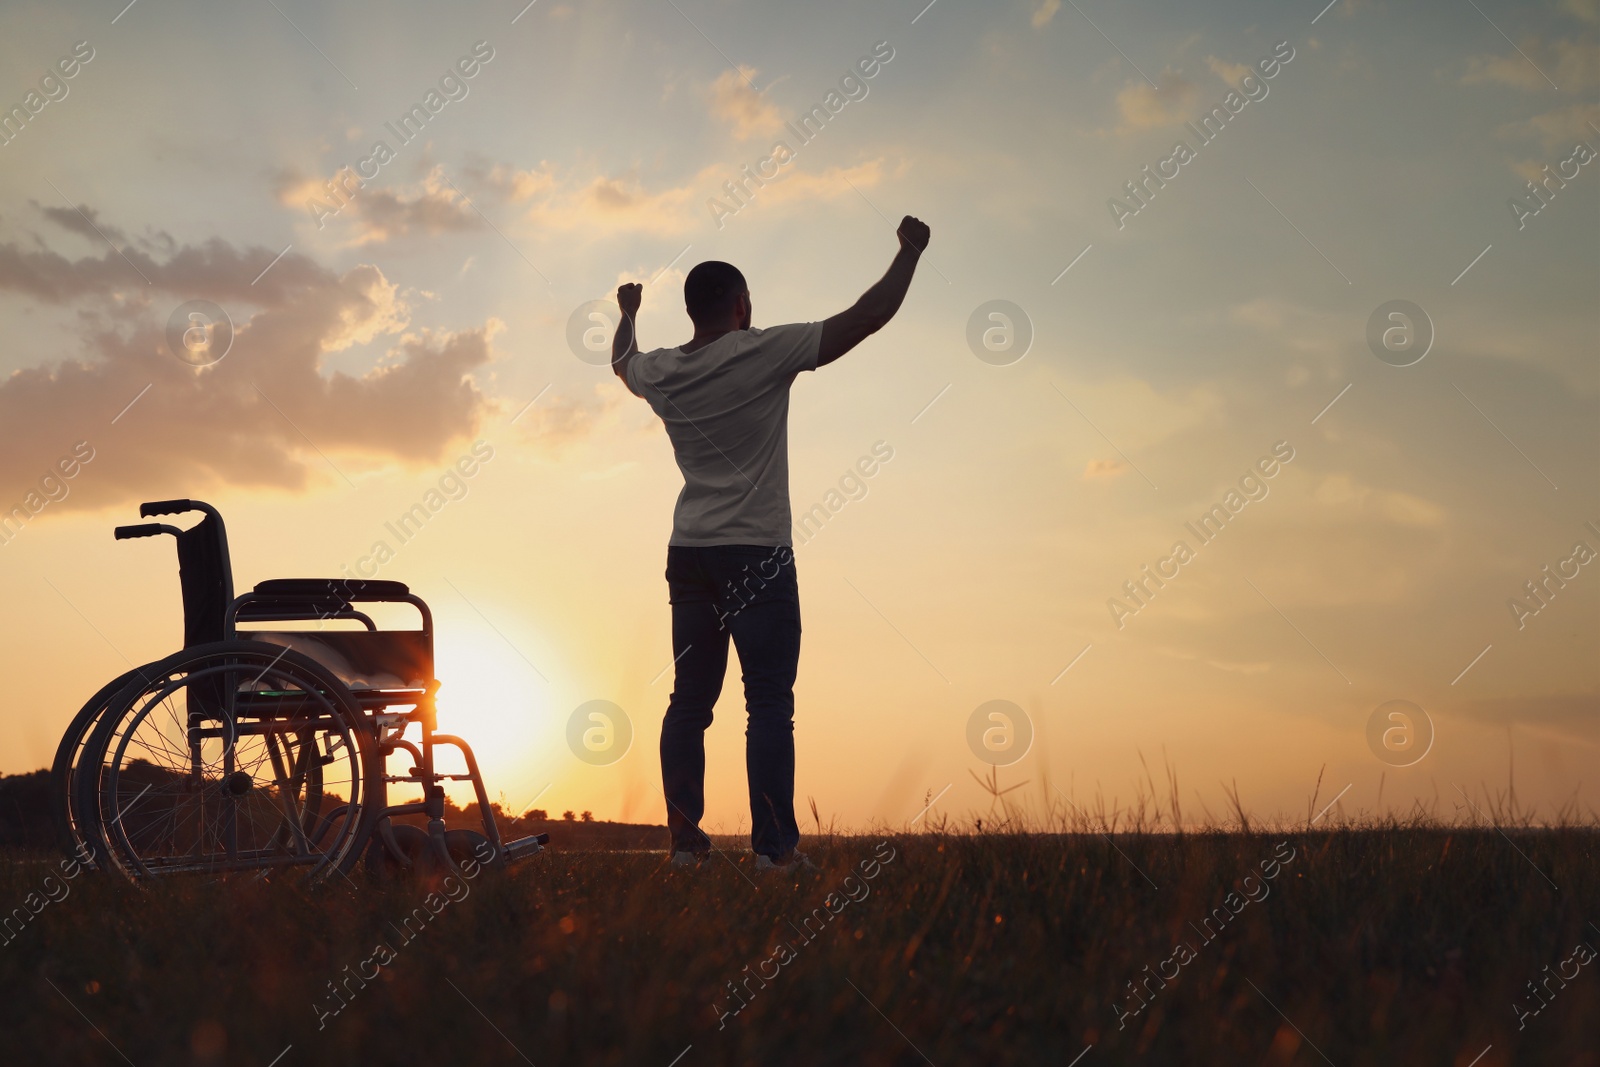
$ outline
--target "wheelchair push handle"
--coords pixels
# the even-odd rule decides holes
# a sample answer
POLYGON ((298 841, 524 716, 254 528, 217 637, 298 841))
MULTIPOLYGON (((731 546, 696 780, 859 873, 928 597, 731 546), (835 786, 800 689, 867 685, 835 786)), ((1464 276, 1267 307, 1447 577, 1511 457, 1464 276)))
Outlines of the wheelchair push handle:
POLYGON ((196 510, 195 503, 188 499, 174 499, 169 500, 141 503, 140 508, 140 516, 144 517, 180 513, 196 510))
POLYGON ((156 536, 167 533, 176 533, 181 532, 176 528, 164 523, 148 523, 116 527, 114 533, 117 540, 156 536))

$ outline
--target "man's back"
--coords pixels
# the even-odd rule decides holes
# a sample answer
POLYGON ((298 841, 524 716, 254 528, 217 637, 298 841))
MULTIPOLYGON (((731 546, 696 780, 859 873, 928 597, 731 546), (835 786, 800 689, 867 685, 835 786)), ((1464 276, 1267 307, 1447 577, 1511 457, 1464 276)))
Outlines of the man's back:
POLYGON ((787 422, 790 386, 798 372, 816 369, 822 326, 821 322, 730 331, 687 353, 680 347, 638 353, 630 362, 625 380, 630 390, 648 401, 665 425, 685 484, 677 502, 670 545, 699 546, 735 544, 782 545, 791 544, 787 454, 787 422))

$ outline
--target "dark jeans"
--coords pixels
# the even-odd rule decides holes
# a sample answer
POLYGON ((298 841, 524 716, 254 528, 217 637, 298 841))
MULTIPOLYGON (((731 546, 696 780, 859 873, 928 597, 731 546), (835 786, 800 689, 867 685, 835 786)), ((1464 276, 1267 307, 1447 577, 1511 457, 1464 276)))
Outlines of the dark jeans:
POLYGON ((660 747, 664 789, 673 851, 706 852, 711 842, 698 826, 704 812, 704 731, 710 725, 726 672, 730 636, 739 655, 747 708, 746 763, 751 806, 753 851, 779 861, 788 856, 800 841, 793 805, 794 780, 793 689, 799 658, 801 626, 796 572, 792 550, 786 546, 731 545, 703 547, 668 546, 666 574, 671 604, 675 683, 663 724, 660 747))

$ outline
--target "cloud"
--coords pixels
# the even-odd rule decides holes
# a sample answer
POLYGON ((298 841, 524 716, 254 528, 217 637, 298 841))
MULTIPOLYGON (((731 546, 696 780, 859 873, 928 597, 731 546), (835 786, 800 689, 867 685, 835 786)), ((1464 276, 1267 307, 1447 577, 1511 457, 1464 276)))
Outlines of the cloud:
POLYGON ((1206 61, 1209 68, 1214 74, 1230 86, 1238 88, 1244 76, 1255 74, 1253 68, 1246 64, 1231 63, 1214 56, 1208 56, 1206 61))
MULTIPOLYGON (((523 205, 522 220, 542 233, 577 234, 595 238, 629 234, 672 237, 699 230, 717 220, 707 201, 721 199, 730 210, 737 206, 723 188, 726 182, 745 180, 757 203, 768 205, 816 202, 854 195, 849 183, 863 189, 880 184, 886 175, 883 159, 871 159, 848 165, 833 165, 815 173, 804 169, 804 161, 784 165, 761 187, 745 177, 743 169, 724 163, 709 164, 680 183, 652 184, 637 168, 618 174, 583 165, 561 168, 547 160, 527 169, 509 163, 477 161, 461 169, 462 181, 477 203, 489 196, 504 204, 523 205)), ((745 169, 755 174, 772 153, 752 153, 745 169)), ((767 161, 768 174, 775 168, 767 161)))
POLYGON ((621 233, 641 233, 671 237, 703 225, 701 210, 702 190, 714 180, 715 168, 708 167, 689 184, 650 190, 635 174, 619 176, 602 175, 560 183, 536 201, 525 217, 544 230, 581 231, 594 235, 621 233))
POLYGON ((738 141, 775 134, 783 125, 784 121, 775 105, 764 95, 753 88, 754 77, 759 72, 754 68, 741 65, 736 72, 731 69, 724 72, 711 84, 709 92, 711 114, 730 125, 732 134, 738 141))
POLYGON ((1273 664, 1265 662, 1239 662, 1216 659, 1205 659, 1206 663, 1214 668, 1228 672, 1249 675, 1263 674, 1272 670, 1273 664))
MULTIPOLYGON (((1439 502, 1392 486, 1371 484, 1348 472, 1322 472, 1311 455, 1303 453, 1276 477, 1254 520, 1247 511, 1240 521, 1251 523, 1238 531, 1248 542, 1248 573, 1272 602, 1297 621, 1296 607, 1408 607, 1446 602, 1457 592, 1461 564, 1452 549, 1456 539, 1451 510, 1439 502)), ((1254 620, 1275 617, 1271 608, 1245 586, 1238 600, 1207 603, 1210 615, 1193 620, 1218 626, 1241 611, 1254 620)), ((1233 640, 1225 647, 1212 644, 1198 632, 1190 634, 1212 658, 1231 661, 1254 658, 1240 653, 1250 643, 1233 640)), ((1211 501, 1184 509, 1195 516, 1211 501)))
POLYGON ((1118 132, 1132 132, 1180 124, 1194 113, 1198 96, 1195 84, 1175 74, 1166 73, 1161 87, 1153 87, 1144 82, 1132 82, 1117 94, 1116 100, 1122 121, 1118 132))
POLYGON ((1585 22, 1592 23, 1600 22, 1600 0, 1562 0, 1560 7, 1562 11, 1585 22))
POLYGON ((97 454, 54 510, 201 494, 219 486, 299 490, 339 478, 329 463, 348 473, 375 464, 427 465, 445 457, 452 445, 474 434, 492 406, 470 375, 490 361, 498 320, 460 331, 405 331, 410 313, 395 284, 370 264, 338 274, 300 255, 286 256, 254 287, 250 283, 276 254, 263 248, 237 249, 215 238, 202 246, 183 246, 163 262, 131 249, 128 255, 151 280, 146 285, 114 251, 70 261, 52 251, 22 252, 12 243, 0 244, 0 291, 80 308, 82 351, 77 357, 16 371, 0 385, 0 423, 8 428, 8 447, 0 457, 0 486, 25 487, 79 440, 88 440, 97 454), (233 345, 221 363, 197 369, 179 360, 166 348, 165 321, 175 305, 193 298, 213 299, 227 309, 236 327, 233 345), (386 337, 397 338, 376 365, 360 375, 321 372, 323 355, 386 337))
POLYGON ((506 164, 476 165, 468 167, 466 172, 472 180, 495 191, 506 202, 523 202, 553 190, 556 181, 551 164, 542 162, 537 168, 522 170, 506 164))
POLYGON ((1451 709, 1464 717, 1484 723, 1503 726, 1512 723, 1529 727, 1540 727, 1595 745, 1597 715, 1600 711, 1600 692, 1591 691, 1483 699, 1465 702, 1451 709))
POLYGON ((1268 297, 1259 297, 1229 307, 1225 315, 1230 323, 1253 330, 1271 339, 1276 343, 1306 357, 1318 357, 1325 362, 1338 357, 1349 350, 1350 342, 1338 316, 1319 309, 1268 297))
POLYGON ((149 253, 129 244, 119 251, 106 247, 101 257, 70 260, 47 248, 25 252, 12 242, 0 243, 0 290, 16 291, 48 303, 63 303, 91 296, 110 296, 149 288, 223 303, 232 299, 267 305, 281 301, 290 290, 320 283, 333 275, 300 253, 285 255, 259 282, 251 284, 272 261, 277 253, 260 248, 240 250, 216 238, 204 244, 177 247, 163 260, 157 260, 149 253))
MULTIPOLYGON (((1079 433, 1099 451, 1103 441, 1090 426, 1103 430, 1109 439, 1115 441, 1119 455, 1138 457, 1152 453, 1169 442, 1188 440, 1196 430, 1213 428, 1226 422, 1227 405, 1224 395, 1209 383, 1160 389, 1143 377, 1118 376, 1064 383, 1059 391, 1070 403, 1093 418, 1093 423, 1080 423, 1079 433)), ((1091 464, 1085 468, 1085 479, 1089 478, 1091 464)))
POLYGON ((620 417, 632 411, 631 396, 616 388, 614 382, 603 382, 593 387, 588 393, 573 397, 557 395, 542 399, 517 418, 517 427, 523 438, 537 443, 543 453, 557 456, 575 442, 593 436, 599 428, 616 424, 620 417))
POLYGON ((1576 141, 1589 139, 1591 132, 1588 124, 1592 122, 1600 127, 1600 105, 1586 102, 1577 102, 1565 107, 1535 115, 1527 119, 1504 124, 1496 132, 1505 138, 1536 140, 1546 152, 1558 149, 1570 149, 1576 141))
POLYGON ((1600 60, 1594 39, 1575 40, 1558 38, 1545 47, 1538 38, 1527 38, 1517 48, 1503 55, 1484 55, 1469 57, 1461 80, 1463 84, 1501 84, 1528 91, 1545 90, 1552 82, 1564 93, 1584 93, 1600 84, 1600 60))
POLYGON ((1127 463, 1121 460, 1105 459, 1096 459, 1088 462, 1085 468, 1083 476, 1085 481, 1098 480, 1111 480, 1118 477, 1129 469, 1127 463))
MULTIPOLYGON (((509 199, 531 201, 523 217, 541 230, 602 236, 627 233, 674 237, 703 227, 714 219, 706 206, 709 197, 724 198, 723 183, 741 174, 722 165, 708 166, 683 184, 650 188, 637 173, 618 175, 569 172, 560 175, 547 163, 527 172, 500 166, 478 171, 483 181, 509 199)), ((852 195, 850 183, 865 189, 881 183, 884 171, 882 160, 869 160, 849 166, 832 166, 815 173, 787 165, 778 176, 755 190, 755 202, 768 205, 814 202, 852 195)))
POLYGON ((1536 160, 1513 161, 1510 165, 1513 172, 1523 180, 1537 184, 1544 178, 1543 168, 1548 165, 1536 160))
POLYGON ((337 352, 359 344, 367 344, 381 335, 393 334, 405 328, 409 318, 408 309, 399 299, 397 286, 389 282, 376 267, 364 265, 347 272, 338 281, 356 298, 341 303, 337 310, 337 322, 323 335, 322 342, 324 352, 337 352))
POLYGON ((445 179, 441 168, 433 167, 418 186, 410 188, 367 184, 340 204, 318 180, 289 172, 279 178, 278 197, 281 203, 307 212, 307 220, 315 218, 307 203, 316 202, 337 213, 319 212, 324 227, 347 226, 351 235, 343 244, 352 248, 384 242, 416 234, 431 236, 485 229, 483 220, 445 179))
POLYGON ((852 184, 858 188, 870 188, 880 183, 883 177, 883 160, 869 160, 852 166, 831 166, 817 173, 792 169, 780 172, 781 176, 760 189, 756 195, 756 202, 770 205, 817 201, 838 198, 853 194, 852 184))
POLYGON ((619 234, 678 235, 704 224, 703 201, 707 191, 722 177, 716 165, 707 166, 683 184, 651 188, 636 170, 616 174, 578 167, 560 169, 554 164, 545 160, 526 170, 513 164, 476 162, 462 169, 469 186, 484 189, 505 204, 527 204, 521 217, 543 232, 581 233, 595 238, 619 234))
POLYGON ((1035 29, 1041 29, 1054 19, 1061 6, 1060 0, 1043 0, 1039 7, 1032 13, 1031 22, 1035 29))
POLYGON ((1443 526, 1446 518, 1445 510, 1430 501, 1401 491, 1383 490, 1361 484, 1347 474, 1328 474, 1321 479, 1312 493, 1312 499, 1316 504, 1337 509, 1345 518, 1362 518, 1411 527, 1438 528, 1443 526))
POLYGON ((94 242, 109 240, 124 244, 128 242, 126 235, 118 228, 98 219, 98 212, 87 207, 63 208, 42 205, 34 201, 30 201, 47 219, 62 228, 80 235, 94 242))
POLYGON ((1373 0, 1341 0, 1336 9, 1336 14, 1341 17, 1348 18, 1354 17, 1360 10, 1374 6, 1373 0))
POLYGON ((431 178, 426 189, 410 198, 389 188, 364 191, 355 203, 357 232, 351 243, 355 245, 377 243, 418 233, 429 236, 485 229, 483 219, 466 204, 454 189, 437 184, 437 179, 431 178))

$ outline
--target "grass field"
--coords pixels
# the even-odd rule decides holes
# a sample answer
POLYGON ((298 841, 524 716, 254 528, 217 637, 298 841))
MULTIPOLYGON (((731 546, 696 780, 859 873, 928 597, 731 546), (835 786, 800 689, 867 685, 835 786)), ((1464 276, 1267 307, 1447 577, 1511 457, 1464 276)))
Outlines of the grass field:
POLYGON ((1389 825, 1385 827, 1170 834, 929 832, 809 840, 820 869, 795 878, 762 878, 732 842, 698 871, 666 869, 660 853, 550 851, 506 871, 387 889, 341 879, 315 890, 291 884, 177 882, 142 891, 87 872, 65 881, 53 857, 14 855, 0 867, 0 900, 13 916, 0 956, 2 1058, 14 1063, 295 1065, 356 1063, 722 1065, 1103 1064, 1600 1065, 1600 837, 1592 828, 1508 829, 1389 825))

